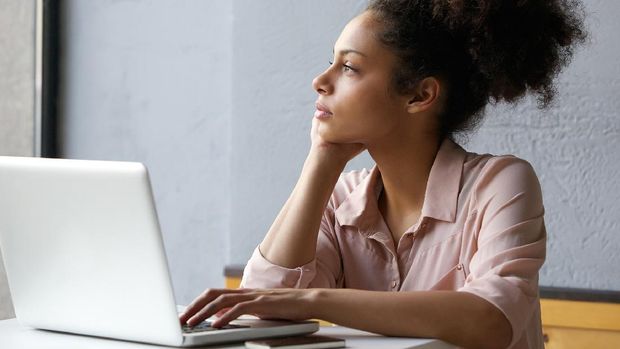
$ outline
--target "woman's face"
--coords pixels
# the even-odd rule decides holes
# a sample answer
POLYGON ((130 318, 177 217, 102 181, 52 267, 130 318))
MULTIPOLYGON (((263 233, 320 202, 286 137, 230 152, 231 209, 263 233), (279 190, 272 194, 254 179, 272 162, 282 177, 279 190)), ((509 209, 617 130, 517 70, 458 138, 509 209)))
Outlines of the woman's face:
POLYGON ((316 117, 320 120, 318 130, 321 137, 329 142, 340 143, 362 143, 367 145, 388 136, 402 127, 407 114, 406 110, 407 98, 390 91, 394 69, 398 61, 394 53, 380 43, 374 34, 381 28, 368 11, 348 22, 335 44, 333 61, 329 68, 313 80, 313 87, 318 93, 316 117))

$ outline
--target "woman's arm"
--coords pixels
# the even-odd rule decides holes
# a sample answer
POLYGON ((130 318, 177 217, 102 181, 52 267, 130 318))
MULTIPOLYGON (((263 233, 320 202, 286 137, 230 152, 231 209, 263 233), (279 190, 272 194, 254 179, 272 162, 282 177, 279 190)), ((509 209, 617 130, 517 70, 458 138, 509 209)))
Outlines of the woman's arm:
POLYGON ((389 336, 438 338, 465 348, 504 348, 511 342, 512 332, 510 323, 500 310, 482 298, 470 293, 454 291, 422 291, 400 292, 371 291, 348 289, 239 289, 235 290, 213 289, 207 291, 188 308, 193 316, 185 315, 180 320, 193 326, 217 313, 219 317, 212 325, 216 327, 224 326, 241 315, 250 314, 266 319, 280 319, 301 320, 315 318, 326 320, 340 325, 389 336))
POLYGON ((316 317, 344 326, 390 336, 417 337, 427 337, 438 338, 465 348, 505 348, 511 341, 511 327, 509 322, 499 309, 478 296, 465 292, 441 291, 390 292, 350 290, 346 289, 317 289, 313 297, 316 310, 316 317))
POLYGON ((311 151, 306 160, 300 177, 289 198, 281 210, 259 247, 260 251, 265 258, 272 263, 287 268, 295 268, 306 264, 313 260, 315 256, 318 235, 321 218, 334 187, 346 163, 325 158, 316 152, 311 151))
POLYGON ((322 215, 340 174, 348 161, 364 150, 364 146, 360 144, 338 144, 326 142, 319 134, 319 120, 313 119, 311 134, 312 145, 299 179, 291 195, 281 210, 259 247, 261 254, 272 263, 287 268, 296 268, 311 262, 315 256, 318 235, 322 215))

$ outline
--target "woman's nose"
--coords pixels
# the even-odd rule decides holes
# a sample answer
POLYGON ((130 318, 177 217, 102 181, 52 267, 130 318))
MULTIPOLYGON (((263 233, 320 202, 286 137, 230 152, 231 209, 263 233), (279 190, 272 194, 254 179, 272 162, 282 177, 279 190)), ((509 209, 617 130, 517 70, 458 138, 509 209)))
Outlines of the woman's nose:
POLYGON ((315 91, 316 91, 320 94, 329 94, 332 90, 328 80, 327 77, 327 71, 325 71, 314 78, 312 82, 312 85, 315 91))

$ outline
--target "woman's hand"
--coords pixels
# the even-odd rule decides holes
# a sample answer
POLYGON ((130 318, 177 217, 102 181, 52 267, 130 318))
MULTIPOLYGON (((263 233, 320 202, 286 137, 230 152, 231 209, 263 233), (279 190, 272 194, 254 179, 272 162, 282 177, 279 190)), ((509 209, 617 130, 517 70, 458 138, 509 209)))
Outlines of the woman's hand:
POLYGON ((325 140, 321 137, 318 130, 320 121, 313 117, 311 135, 312 146, 311 147, 311 153, 320 157, 324 160, 330 161, 332 160, 340 163, 345 164, 366 149, 362 143, 332 143, 325 140))
POLYGON ((312 309, 312 290, 306 289, 208 289, 195 299, 179 317, 181 324, 193 326, 214 315, 219 318, 212 323, 212 327, 221 327, 226 325, 231 321, 244 314, 250 314, 263 319, 303 320, 313 318, 312 309))

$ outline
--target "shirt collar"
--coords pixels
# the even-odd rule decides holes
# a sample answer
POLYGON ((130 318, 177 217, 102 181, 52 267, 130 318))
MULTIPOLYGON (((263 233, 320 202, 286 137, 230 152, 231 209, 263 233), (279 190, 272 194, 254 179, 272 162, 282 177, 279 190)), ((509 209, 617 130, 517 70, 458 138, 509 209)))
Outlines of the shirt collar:
POLYGON ((421 215, 444 221, 454 222, 456 218, 456 214, 458 198, 460 191, 461 180, 463 168, 467 153, 463 148, 451 140, 447 138, 442 142, 430 172, 426 188, 425 197, 421 215))
POLYGON ((378 217, 379 212, 378 205, 378 197, 383 187, 380 177, 380 173, 376 165, 375 165, 367 176, 362 179, 362 180, 345 199, 340 206, 336 209, 335 214, 336 219, 341 226, 346 225, 355 226, 361 228, 365 228, 374 223, 378 217))
MULTIPOLYGON (((460 185, 464 162, 466 157, 466 151, 447 137, 441 144, 430 171, 425 193, 425 197, 421 213, 422 217, 429 217, 439 220, 451 222, 455 222, 458 197, 460 190, 460 185)), ((377 200, 383 187, 380 173, 376 164, 370 172, 353 190, 335 211, 335 217, 340 225, 349 225, 364 229, 376 222, 379 215, 377 200)))

